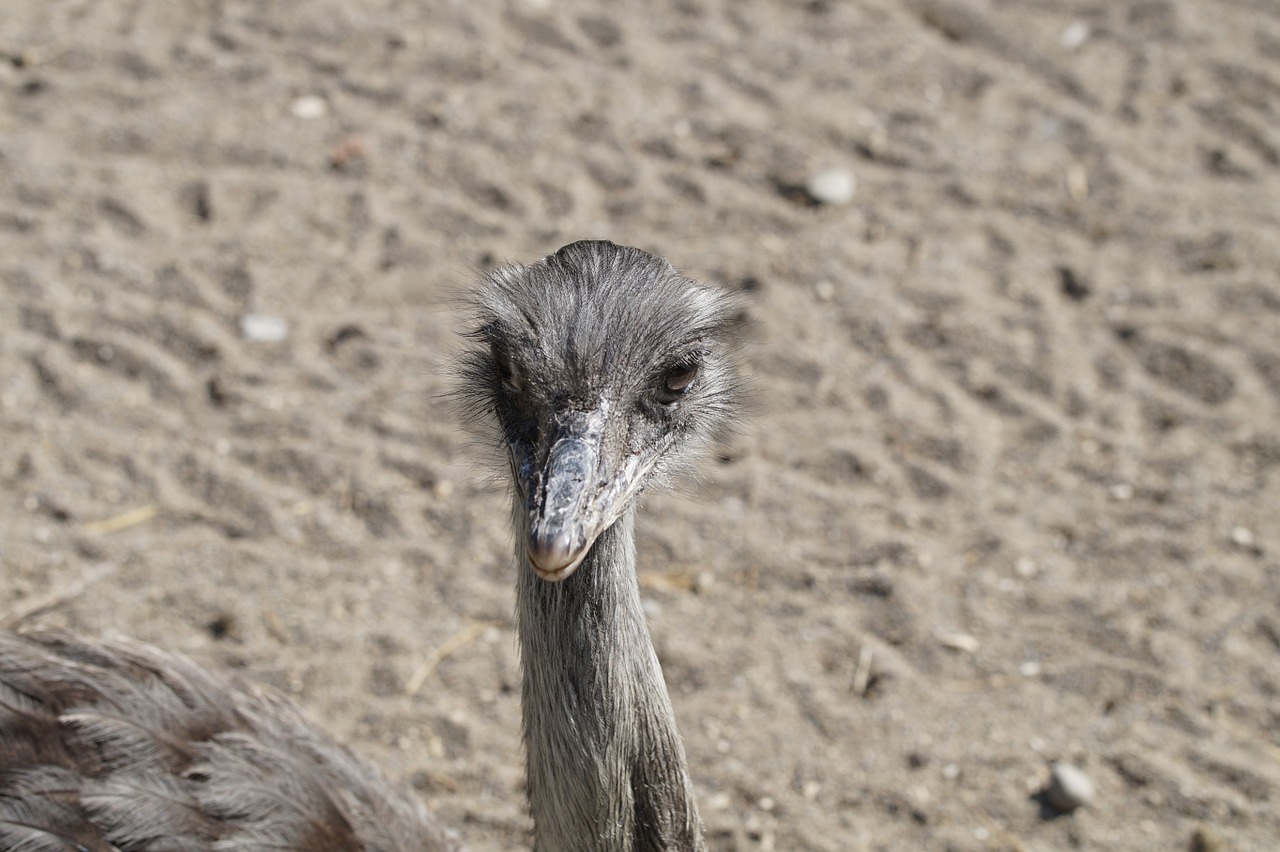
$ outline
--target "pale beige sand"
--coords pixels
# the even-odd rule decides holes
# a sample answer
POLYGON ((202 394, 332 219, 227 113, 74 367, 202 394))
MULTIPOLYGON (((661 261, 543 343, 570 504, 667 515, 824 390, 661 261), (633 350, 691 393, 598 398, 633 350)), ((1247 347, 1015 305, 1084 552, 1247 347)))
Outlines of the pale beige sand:
POLYGON ((750 289, 758 322, 751 357, 763 410, 689 497, 653 495, 638 534, 651 617, 714 849, 1179 849, 1220 838, 1230 850, 1275 850, 1280 831, 1280 12, 1273 0, 1114 2, 746 2, 165 2, 4 0, 0 35, 0 612, 88 632, 136 635, 290 692, 320 724, 410 785, 477 850, 525 847, 506 503, 440 401, 457 320, 446 300, 478 264, 537 257, 574 238, 607 237, 664 254, 690 272, 750 289), (1047 820, 1034 797, 1055 757, 1078 763, 1098 786, 1097 802, 1071 816, 1047 820), (851 170, 858 186, 849 206, 808 206, 803 181, 826 166, 851 170), (239 329, 247 312, 288 320, 284 343, 249 343, 239 329))

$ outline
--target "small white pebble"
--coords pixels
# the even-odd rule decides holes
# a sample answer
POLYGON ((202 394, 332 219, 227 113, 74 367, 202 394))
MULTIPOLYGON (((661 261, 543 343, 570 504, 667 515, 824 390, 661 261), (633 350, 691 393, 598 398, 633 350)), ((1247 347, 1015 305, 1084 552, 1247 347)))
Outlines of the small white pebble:
POLYGON ((1127 501, 1133 498, 1134 494, 1134 490, 1133 486, 1127 483, 1116 483, 1110 490, 1112 497, 1119 501, 1127 501))
POLYGON ((1037 566, 1034 560, 1028 557, 1020 557, 1015 564, 1015 570, 1021 577, 1028 578, 1033 577, 1037 572, 1037 566))
POLYGON ((974 838, 979 841, 984 841, 988 840, 990 836, 990 832, 987 828, 980 826, 974 828, 973 833, 974 838))
POLYGON ((246 340, 252 342, 280 342, 288 338, 288 321, 278 317, 258 314, 244 314, 240 320, 240 329, 242 337, 246 340))
POLYGON ((709 809, 713 811, 723 811, 729 809, 732 803, 732 799, 729 793, 725 792, 719 792, 713 794, 707 798, 707 804, 709 809))
POLYGON ((948 780, 954 780, 958 779, 961 773, 960 767, 954 763, 948 763, 943 767, 942 772, 943 777, 948 780))
POLYGON ((1090 27, 1084 21, 1076 20, 1069 25, 1063 32, 1060 38, 1060 43, 1063 48, 1069 50, 1077 50, 1088 40, 1091 34, 1090 27))
POLYGON ((979 643, 977 639, 970 634, 962 633, 947 633, 938 635, 938 641, 945 647, 949 649, 966 653, 974 653, 979 647, 979 643))
POLYGON ((822 791, 822 785, 818 782, 811 780, 804 782, 802 789, 802 795, 806 801, 815 801, 822 791))
POLYGON ((1083 202, 1088 197, 1089 183, 1087 168, 1079 163, 1073 163, 1068 167, 1066 181, 1069 195, 1076 202, 1083 202))
POLYGON ((813 289, 818 300, 823 301, 829 301, 835 296, 835 287, 831 282, 823 280, 816 283, 813 289))
POLYGON ((321 118, 327 115, 329 110, 328 103, 324 98, 314 95, 298 97, 291 104, 291 112, 294 117, 306 120, 312 120, 321 118))
POLYGON ((1019 673, 1026 677, 1036 677, 1041 673, 1042 669, 1041 664, 1036 661, 1026 661, 1019 666, 1019 673))
POLYGON ((1253 545, 1254 541, 1254 536, 1251 530, 1242 526, 1236 526, 1231 533, 1231 538, 1232 542, 1241 547, 1249 547, 1253 545))
POLYGON ((819 171, 810 177, 806 183, 806 190, 813 199, 820 203, 830 205, 848 205, 852 200, 856 190, 856 180, 851 170, 840 168, 829 168, 819 171))
POLYGON ((775 800, 771 797, 767 796, 763 796, 758 800, 757 804, 760 809, 767 812, 773 811, 776 806, 775 800))
POLYGON ((1049 782, 1045 792, 1049 804, 1060 812, 1067 813, 1092 802, 1096 794, 1096 789, 1091 779, 1080 769, 1068 763, 1058 761, 1051 765, 1049 782))

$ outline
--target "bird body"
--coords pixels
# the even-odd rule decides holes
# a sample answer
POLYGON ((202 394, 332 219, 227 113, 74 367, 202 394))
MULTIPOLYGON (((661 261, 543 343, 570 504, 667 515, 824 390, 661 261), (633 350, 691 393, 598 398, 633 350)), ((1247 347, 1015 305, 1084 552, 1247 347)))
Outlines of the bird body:
MULTIPOLYGON (((517 545, 516 613, 523 672, 522 701, 528 796, 537 851, 700 850, 704 847, 681 739, 641 605, 634 545, 635 502, 643 488, 679 469, 726 427, 740 393, 733 345, 742 310, 727 294, 679 275, 663 258, 605 242, 578 242, 534 264, 497 269, 473 296, 471 348, 462 363, 460 397, 510 465, 517 545)), ((181 656, 128 642, 93 643, 63 634, 0 633, 0 848, 34 852, 77 850, 440 850, 453 848, 449 837, 412 797, 398 794, 372 769, 309 726, 289 703, 271 693, 234 686, 181 656)))
POLYGON ((130 641, 86 641, 69 635, 0 632, 0 849, 24 852, 286 849, 316 851, 440 852, 456 848, 417 800, 394 790, 375 769, 310 726, 289 702, 271 692, 238 686, 182 656, 130 641))

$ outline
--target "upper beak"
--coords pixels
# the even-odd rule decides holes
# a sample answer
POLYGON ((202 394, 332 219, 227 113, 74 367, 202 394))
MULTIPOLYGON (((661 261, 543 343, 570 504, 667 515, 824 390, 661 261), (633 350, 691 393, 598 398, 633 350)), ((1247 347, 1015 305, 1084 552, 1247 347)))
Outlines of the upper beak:
POLYGON ((622 465, 612 465, 604 445, 608 405, 602 404, 593 411, 561 411, 556 416, 545 457, 537 452, 517 465, 520 472, 528 530, 525 548, 530 566, 541 579, 555 582, 567 578, 580 566, 599 534, 617 519, 639 482, 639 456, 628 455, 622 465))

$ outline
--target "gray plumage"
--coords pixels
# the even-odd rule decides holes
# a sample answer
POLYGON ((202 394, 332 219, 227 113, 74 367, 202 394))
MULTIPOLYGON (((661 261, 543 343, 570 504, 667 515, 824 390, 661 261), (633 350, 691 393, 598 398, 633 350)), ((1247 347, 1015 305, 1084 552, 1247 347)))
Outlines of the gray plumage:
POLYGON ((311 727, 287 701, 271 693, 236 687, 184 657, 132 642, 89 642, 65 634, 0 633, 0 849, 22 852, 291 849, 296 850, 444 850, 454 848, 417 801, 392 789, 377 772, 311 727))
MULTIPOLYGON (((634 504, 642 488, 684 466, 729 424, 740 394, 734 342, 744 314, 732 296, 679 275, 664 259, 606 242, 579 242, 533 264, 497 269, 473 297, 472 347, 462 362, 460 396, 510 464, 517 545, 517 620, 523 668, 522 709, 527 758, 527 787, 537 850, 695 850, 704 848, 682 745, 640 602, 633 541, 634 504)), ((126 642, 91 643, 61 634, 0 633, 0 848, 33 852, 49 850, 443 850, 453 846, 417 801, 390 789, 379 774, 311 728, 285 700, 263 691, 235 687, 181 656, 126 642)))

